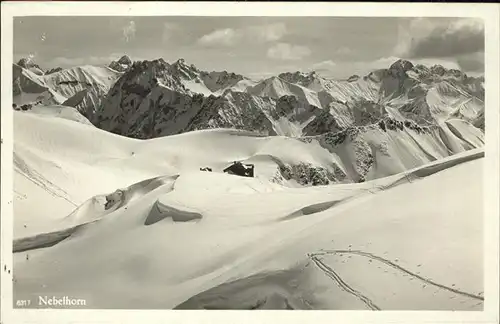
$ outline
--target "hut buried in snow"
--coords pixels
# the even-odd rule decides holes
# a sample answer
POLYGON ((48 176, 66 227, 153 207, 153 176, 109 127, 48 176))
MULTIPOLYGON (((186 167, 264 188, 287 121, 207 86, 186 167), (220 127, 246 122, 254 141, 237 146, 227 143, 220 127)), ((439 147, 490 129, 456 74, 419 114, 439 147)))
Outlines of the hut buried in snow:
POLYGON ((225 173, 242 176, 250 177, 254 177, 254 165, 250 164, 244 164, 240 162, 235 162, 231 165, 222 171, 225 173))

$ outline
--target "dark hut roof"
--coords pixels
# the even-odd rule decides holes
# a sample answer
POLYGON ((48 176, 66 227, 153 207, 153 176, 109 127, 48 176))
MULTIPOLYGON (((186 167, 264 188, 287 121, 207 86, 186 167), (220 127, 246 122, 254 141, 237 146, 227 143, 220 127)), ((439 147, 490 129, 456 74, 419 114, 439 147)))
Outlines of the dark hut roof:
POLYGON ((247 169, 242 163, 238 162, 235 163, 223 170, 225 172, 231 171, 232 172, 239 175, 246 175, 247 169))

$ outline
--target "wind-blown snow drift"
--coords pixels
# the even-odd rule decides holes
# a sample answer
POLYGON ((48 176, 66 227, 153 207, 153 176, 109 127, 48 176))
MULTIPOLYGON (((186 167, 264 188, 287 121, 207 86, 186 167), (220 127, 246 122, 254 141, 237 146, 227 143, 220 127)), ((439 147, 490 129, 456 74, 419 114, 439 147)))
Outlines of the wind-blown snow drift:
POLYGON ((14 64, 14 104, 35 104, 30 111, 14 111, 14 259, 14 299, 24 299, 41 294, 85 297, 89 308, 266 309, 402 309, 479 310, 483 308, 482 247, 482 176, 484 136, 484 78, 472 78, 459 71, 436 66, 429 68, 400 59, 388 68, 343 80, 329 80, 315 73, 283 73, 258 82, 230 72, 204 72, 182 60, 170 64, 159 60, 136 62, 125 56, 106 67, 85 66, 44 72, 31 61, 14 64), (255 164, 254 179, 226 174, 221 171, 234 160, 255 164), (200 172, 208 166, 214 172, 200 172))
POLYGON ((75 109, 59 106, 34 109, 28 112, 14 112, 14 124, 16 131, 14 150, 16 213, 16 237, 36 226, 25 226, 27 222, 37 222, 38 207, 47 209, 54 218, 69 214, 77 206, 96 194, 105 194, 148 178, 192 172, 208 166, 218 173, 234 160, 241 160, 255 164, 258 183, 274 183, 293 187, 298 185, 358 182, 396 174, 429 162, 482 145, 482 133, 467 135, 468 124, 464 121, 453 122, 453 131, 444 132, 437 128, 419 132, 409 128, 402 131, 398 129, 382 131, 378 126, 369 127, 353 134, 329 134, 303 139, 280 137, 263 137, 247 132, 232 130, 207 130, 148 140, 131 139, 106 132, 92 126, 75 109), (341 135, 347 138, 336 143, 341 135), (46 207, 47 199, 53 202, 46 207))
MULTIPOLYGON (((350 173, 344 158, 335 159, 335 155, 320 145, 290 138, 256 136, 247 132, 228 130, 200 131, 144 141, 122 137, 75 120, 34 112, 14 112, 15 130, 15 239, 14 298, 24 298, 36 295, 78 296, 86 299, 88 308, 217 308, 254 309, 258 308, 329 309, 406 309, 479 310, 483 308, 482 251, 482 148, 464 151, 462 142, 473 143, 477 138, 465 138, 460 141, 451 140, 462 123, 453 123, 454 131, 436 134, 454 144, 455 155, 412 168, 409 160, 405 160, 407 171, 362 183, 349 183, 326 186, 290 188, 270 180, 281 166, 306 161, 325 166, 333 160, 350 173), (225 174, 220 171, 233 160, 254 161, 258 177, 246 178, 225 174), (215 172, 200 172, 199 167, 211 166, 215 172)), ((389 175, 396 170, 389 157, 381 163, 389 175)), ((426 151, 436 154, 440 149, 428 143, 426 151)), ((374 179, 383 167, 369 168, 374 179)), ((400 151, 393 160, 407 159, 400 151)))

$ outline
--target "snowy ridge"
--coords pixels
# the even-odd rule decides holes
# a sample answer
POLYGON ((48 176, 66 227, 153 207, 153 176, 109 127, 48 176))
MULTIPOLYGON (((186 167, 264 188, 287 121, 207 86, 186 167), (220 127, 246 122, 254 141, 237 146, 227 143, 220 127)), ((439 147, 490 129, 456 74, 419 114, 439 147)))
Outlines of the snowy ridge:
POLYGON ((211 72, 201 71, 193 65, 187 65, 183 59, 180 59, 172 65, 172 73, 179 76, 186 88, 187 88, 196 93, 202 93, 206 95, 214 94, 215 95, 220 95, 224 90, 234 88, 232 87, 241 88, 245 81, 249 82, 249 80, 240 75, 233 73, 229 73, 225 71, 218 72, 214 71, 211 72), (240 86, 235 86, 240 83, 241 82, 240 86))
POLYGON ((135 111, 144 105, 143 98, 150 92, 147 110, 155 114, 166 114, 164 105, 157 94, 158 90, 151 90, 157 85, 150 81, 141 81, 126 73, 108 96, 118 99, 107 101, 94 121, 99 127, 128 136, 150 137, 167 135, 197 129, 220 127, 228 127, 257 130, 254 122, 244 121, 251 116, 265 116, 263 123, 265 129, 260 129, 263 133, 290 136, 312 135, 342 130, 352 126, 362 126, 386 117, 393 118, 403 122, 409 120, 424 126, 439 124, 451 118, 461 118, 480 126, 484 109, 484 90, 480 90, 482 80, 468 77, 460 72, 433 67, 413 66, 410 62, 401 60, 394 63, 390 68, 375 71, 364 77, 344 81, 328 80, 315 73, 285 73, 257 82, 247 80, 240 76, 223 72, 204 72, 180 60, 171 65, 164 62, 159 67, 157 61, 143 61, 136 73, 158 79, 158 85, 178 93, 175 102, 169 102, 169 123, 174 123, 172 116, 181 116, 178 124, 191 126, 173 128, 164 123, 164 118, 156 118, 151 127, 161 130, 137 135, 128 131, 129 128, 137 129, 143 126, 122 125, 126 119, 128 124, 137 124, 136 119, 130 119, 130 111, 135 111), (296 98, 295 110, 315 111, 301 114, 301 122, 295 122, 296 114, 283 116, 281 102, 296 98), (197 104, 196 113, 187 116, 182 112, 190 109, 192 101, 209 101, 211 104, 197 104), (133 86, 143 89, 142 97, 135 99, 129 88, 133 86), (228 109, 239 114, 239 118, 228 118, 228 109), (113 123, 98 120, 110 118, 123 120, 113 123), (125 89, 121 84, 129 84, 125 89), (189 123, 185 118, 193 118, 189 123))
POLYGON ((13 68, 14 72, 13 79, 14 88, 13 93, 14 96, 13 101, 16 105, 33 104, 41 104, 45 105, 62 104, 76 108, 89 118, 94 115, 111 86, 118 78, 120 74, 106 67, 84 66, 55 71, 49 74, 41 75, 36 75, 14 63, 13 68))
POLYGON ((103 68, 82 67, 56 72, 42 78, 23 68, 14 71, 16 83, 24 86, 25 90, 18 86, 14 90, 15 103, 19 104, 41 97, 47 104, 62 104, 76 107, 98 127, 123 135, 144 138, 169 135, 196 129, 223 127, 256 130, 256 122, 264 122, 259 130, 266 134, 275 134, 287 136, 315 135, 373 123, 379 119, 387 117, 401 121, 410 120, 423 126, 439 124, 449 119, 463 119, 484 129, 484 78, 472 78, 457 70, 449 70, 439 66, 427 67, 399 59, 387 69, 376 70, 363 77, 355 76, 344 81, 326 79, 316 73, 288 72, 257 82, 234 73, 201 71, 193 65, 188 65, 182 58, 170 65, 162 59, 134 62, 126 55, 110 64, 117 72, 103 68), (301 113, 300 122, 295 121, 296 114, 285 116, 280 113, 282 98, 296 98, 295 109, 311 110, 315 113, 301 113), (144 110, 150 115, 169 115, 164 118, 153 118, 150 125, 145 126, 143 119, 135 119, 131 116, 144 117, 144 110), (171 124, 182 125, 175 128, 171 124))
MULTIPOLYGON (((415 124, 402 125, 387 119, 383 125, 377 124, 336 133, 294 139, 285 137, 265 136, 247 132, 227 129, 202 130, 148 140, 137 140, 116 135, 94 127, 74 109, 60 106, 33 109, 27 112, 15 112, 15 128, 19 130, 16 134, 15 152, 24 165, 36 170, 65 193, 64 197, 76 204, 83 203, 95 190, 96 186, 104 191, 131 184, 130 181, 169 174, 176 175, 182 172, 198 172, 201 167, 211 167, 218 175, 231 161, 240 160, 256 165, 256 178, 264 182, 291 187, 367 181, 393 175, 445 157, 482 146, 484 139, 481 131, 469 132, 472 126, 464 120, 455 120, 439 127, 420 128, 415 124), (133 180, 120 179, 120 175, 111 170, 120 170, 126 165, 133 180), (69 175, 76 177, 67 184, 56 184, 69 175), (107 171, 112 173, 106 176, 107 187, 98 184, 107 171), (86 176, 87 172, 95 176, 86 176)), ((20 199, 15 208, 30 208, 20 199)), ((31 215, 36 209, 24 210, 24 214, 31 215)), ((21 184, 29 178, 24 179, 19 178, 16 183, 21 184)), ((25 202, 33 204, 32 199, 25 202)))
MULTIPOLYGON (((481 211, 481 177, 484 152, 480 147, 412 168, 407 160, 406 171, 363 183, 348 183, 329 186, 289 188, 269 178, 279 167, 299 163, 310 163, 326 167, 334 161, 351 176, 341 153, 336 156, 320 145, 291 138, 258 136, 245 131, 214 129, 144 140, 122 137, 76 121, 50 115, 58 106, 49 111, 14 112, 16 172, 14 182, 15 193, 14 290, 15 299, 38 292, 41 281, 45 292, 72 295, 84 290, 91 308, 124 308, 231 309, 392 309, 479 310, 483 309, 482 260, 482 225, 477 216, 481 211), (234 160, 250 161, 256 165, 257 177, 247 178, 221 173, 222 169, 234 160), (442 226, 452 226, 456 230, 442 236, 442 226), (211 166, 214 172, 199 172, 200 166, 211 166), (446 274, 439 265, 448 264, 446 274)), ((419 135, 416 124, 401 127, 398 123, 386 120, 386 136, 393 141, 419 135)), ((440 136, 449 138, 468 123, 459 119, 447 122, 456 129, 440 136)), ((395 163, 396 155, 380 163, 390 167, 410 158, 398 151, 400 161, 395 163)), ((422 138, 430 138, 441 131, 437 129, 420 130, 422 138)), ((364 136, 373 140, 373 135, 353 134, 352 143, 364 136)), ((438 154, 441 148, 429 145, 426 152, 438 154)), ((388 154, 407 146, 393 147, 389 144, 388 154)), ((379 166, 370 168, 371 173, 382 172, 379 166)), ((474 138, 464 137, 462 141, 474 142, 474 138)), ((367 133, 376 131, 365 125, 367 133)))
POLYGON ((283 96, 287 95, 291 95, 296 97, 301 102, 318 107, 323 107, 323 104, 327 105, 329 102, 327 101, 321 102, 319 95, 313 91, 300 85, 287 82, 283 80, 278 77, 272 77, 262 81, 255 86, 247 89, 248 92, 254 95, 265 97, 269 97, 274 99, 278 99, 283 96))
POLYGON ((30 300, 34 295, 83 296, 88 308, 183 309, 260 309, 429 310, 480 311, 484 309, 483 228, 484 100, 484 78, 472 78, 459 71, 437 66, 428 67, 403 60, 364 76, 355 75, 345 80, 330 80, 317 73, 285 72, 258 82, 228 71, 208 72, 180 60, 170 64, 161 59, 136 61, 125 55, 106 66, 84 66, 44 71, 29 59, 13 64, 14 98, 14 251, 13 296, 17 300, 30 300), (223 172, 234 160, 253 165, 253 176, 245 177, 223 172))
POLYGON ((316 73, 285 73, 257 82, 252 81, 234 73, 222 72, 204 72, 180 59, 171 65, 162 59, 133 62, 127 55, 110 64, 125 65, 122 73, 111 69, 87 66, 64 70, 41 77, 15 64, 15 75, 18 86, 15 98, 25 98, 27 93, 42 94, 46 104, 60 104, 76 107, 98 128, 129 137, 147 139, 206 129, 236 129, 256 132, 262 135, 292 137, 320 148, 328 153, 321 162, 294 161, 289 165, 278 159, 277 170, 271 178, 280 183, 295 181, 302 185, 316 185, 347 181, 364 181, 397 173, 463 151, 484 146, 484 79, 469 77, 457 70, 448 70, 440 66, 427 67, 399 59, 387 69, 374 71, 365 76, 342 81, 325 79, 316 73))

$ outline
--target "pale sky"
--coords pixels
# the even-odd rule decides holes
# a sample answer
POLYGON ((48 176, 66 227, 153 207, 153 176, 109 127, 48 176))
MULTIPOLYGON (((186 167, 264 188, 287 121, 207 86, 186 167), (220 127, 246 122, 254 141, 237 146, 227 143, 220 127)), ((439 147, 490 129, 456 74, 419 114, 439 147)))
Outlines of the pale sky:
POLYGON ((376 68, 386 68, 399 58, 405 58, 415 63, 432 64, 438 63, 450 68, 458 68, 471 74, 484 73, 484 24, 479 20, 452 18, 288 17, 187 17, 159 16, 109 17, 19 17, 14 19, 14 60, 30 56, 43 69, 91 64, 96 65, 107 64, 125 54, 136 60, 162 58, 171 63, 181 58, 203 70, 236 72, 254 78, 264 77, 287 71, 306 71, 315 70, 326 77, 345 78, 355 74, 363 75, 376 68))

